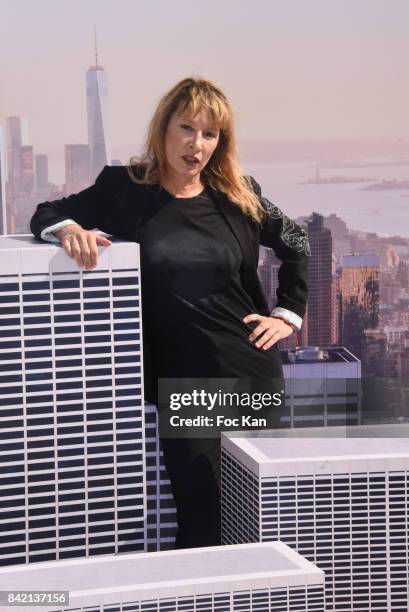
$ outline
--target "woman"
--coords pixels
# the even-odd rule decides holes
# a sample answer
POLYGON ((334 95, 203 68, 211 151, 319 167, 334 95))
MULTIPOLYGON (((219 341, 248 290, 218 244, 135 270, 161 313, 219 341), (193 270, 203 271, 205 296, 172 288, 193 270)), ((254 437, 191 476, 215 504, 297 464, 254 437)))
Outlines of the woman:
MULTIPOLYGON (((145 370, 148 374, 145 390, 148 398, 157 401, 157 379, 208 378, 229 378, 270 381, 282 378, 282 368, 276 343, 300 328, 307 298, 307 266, 309 247, 305 232, 262 196, 255 179, 243 177, 237 160, 231 106, 222 91, 211 81, 187 78, 175 85, 160 101, 150 125, 145 153, 140 159, 132 158, 129 168, 105 167, 92 187, 62 200, 39 204, 30 226, 36 238, 60 240, 67 254, 88 271, 96 265, 99 246, 109 246, 109 240, 94 233, 93 228, 140 243, 141 255, 144 355, 145 370), (281 261, 277 307, 269 314, 257 274, 259 244, 273 248, 281 261)), ((178 514, 177 548, 220 544, 219 439, 162 439, 165 462, 172 485, 178 514)))

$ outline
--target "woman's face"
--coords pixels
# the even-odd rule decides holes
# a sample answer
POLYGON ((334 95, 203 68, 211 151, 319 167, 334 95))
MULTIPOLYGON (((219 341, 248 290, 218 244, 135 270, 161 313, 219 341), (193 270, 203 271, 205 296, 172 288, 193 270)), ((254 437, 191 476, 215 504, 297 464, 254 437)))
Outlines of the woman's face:
POLYGON ((165 137, 165 153, 169 178, 186 179, 190 180, 198 176, 205 167, 216 148, 219 140, 220 132, 206 111, 201 110, 192 118, 187 110, 179 115, 176 111, 170 118, 165 137))

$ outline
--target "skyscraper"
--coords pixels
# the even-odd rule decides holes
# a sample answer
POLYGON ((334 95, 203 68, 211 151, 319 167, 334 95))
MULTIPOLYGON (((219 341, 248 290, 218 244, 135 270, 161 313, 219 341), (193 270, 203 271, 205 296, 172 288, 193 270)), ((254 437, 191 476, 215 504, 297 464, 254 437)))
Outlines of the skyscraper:
POLYGON ((383 378, 385 375, 385 358, 388 346, 388 337, 386 329, 364 329, 362 342, 363 348, 363 365, 366 376, 369 377, 383 378))
POLYGON ((331 292, 331 345, 337 345, 339 340, 339 277, 337 273, 337 261, 336 257, 334 253, 332 253, 331 292))
POLYGON ((288 427, 310 427, 338 425, 357 425, 361 423, 361 362, 349 351, 343 347, 332 347, 325 349, 320 349, 316 347, 307 347, 293 350, 282 350, 281 355, 285 380, 286 398, 286 415, 282 420, 284 425, 288 427))
MULTIPOLYGON (((7 231, 9 234, 22 232, 22 221, 24 225, 24 216, 30 214, 32 201, 30 203, 31 193, 29 196, 24 190, 24 181, 21 183, 22 173, 22 165, 23 163, 26 179, 29 165, 30 165, 30 154, 27 150, 25 153, 23 147, 28 146, 28 126, 26 118, 15 116, 6 118, 5 122, 6 132, 7 167, 8 173, 8 177, 6 194, 7 198, 7 231), (19 197, 24 193, 23 200, 19 197)), ((28 226, 28 216, 27 218, 27 228, 28 226)))
POLYGON ((0 124, 0 234, 7 234, 8 230, 7 227, 7 218, 6 195, 6 165, 5 146, 5 142, 3 129, 0 124))
MULTIPOLYGON (((281 542, 270 542, 232 546, 217 546, 111 557, 102 559, 86 559, 41 564, 0 570, 0 597, 8 592, 24 589, 36 591, 53 585, 70 596, 70 603, 41 605, 35 608, 38 612, 69 611, 75 612, 207 612, 325 612, 323 572, 281 542)), ((0 603, 8 603, 3 598, 0 603)))
POLYGON ((36 186, 37 190, 42 190, 48 187, 49 180, 48 175, 48 159, 47 155, 43 154, 36 154, 35 157, 35 164, 36 186))
POLYGON ((324 217, 314 212, 311 219, 308 223, 308 235, 311 251, 308 280, 308 344, 314 346, 331 346, 334 339, 332 321, 333 312, 332 299, 333 292, 332 283, 332 242, 331 231, 324 227, 324 217))
POLYGON ((76 193, 90 186, 92 181, 91 176, 91 158, 89 146, 84 144, 67 144, 65 147, 65 191, 66 195, 76 193))
POLYGON ((21 156, 20 147, 28 145, 28 127, 27 120, 22 117, 12 116, 14 117, 6 117, 6 131, 7 153, 8 175, 8 181, 13 194, 19 192, 19 181, 21 174, 21 156))
POLYGON ((105 165, 111 165, 110 123, 110 110, 108 88, 108 79, 107 74, 102 66, 98 64, 97 48, 95 38, 95 64, 88 69, 86 73, 87 120, 88 128, 88 144, 90 148, 91 160, 91 181, 93 181, 105 165))
POLYGON ((33 147, 29 145, 22 145, 19 150, 19 170, 20 174, 19 179, 15 181, 14 190, 11 195, 11 200, 12 216, 10 226, 10 232, 18 234, 28 232, 30 219, 34 212, 38 201, 34 190, 35 184, 34 161, 34 156, 33 147))
POLYGON ((364 330, 377 328, 379 320, 379 257, 375 255, 348 255, 342 257, 340 261, 340 327, 341 343, 360 359, 363 360, 364 330))
POLYGON ((23 194, 31 195, 33 192, 35 182, 34 165, 34 155, 33 146, 28 145, 20 146, 20 179, 19 181, 20 193, 23 194))
POLYGON ((400 286, 404 288, 409 289, 409 260, 405 259, 401 259, 399 262, 397 272, 397 279, 399 280, 400 286))
POLYGON ((165 550, 174 548, 175 539, 177 528, 177 518, 172 489, 163 461, 163 453, 160 448, 158 428, 158 416, 156 406, 145 402, 145 436, 147 505, 147 551, 154 551, 165 550))
POLYGON ((409 475, 409 426, 382 426, 346 427, 345 438, 340 437, 339 428, 284 430, 268 431, 269 437, 257 437, 261 432, 246 432, 242 438, 234 434, 222 434, 222 538, 224 544, 255 541, 283 541, 325 572, 326 610, 341 612, 408 612, 408 561, 409 546, 407 532, 409 514, 407 502, 409 475))
POLYGON ((139 250, 136 244, 118 242, 101 252, 97 268, 87 272, 80 270, 59 246, 49 243, 36 244, 30 236, 0 237, 0 440, 1 454, 0 487, 2 491, 0 565, 6 565, 65 559, 77 557, 146 550, 146 513, 145 436, 142 380, 141 313, 139 295, 139 250))

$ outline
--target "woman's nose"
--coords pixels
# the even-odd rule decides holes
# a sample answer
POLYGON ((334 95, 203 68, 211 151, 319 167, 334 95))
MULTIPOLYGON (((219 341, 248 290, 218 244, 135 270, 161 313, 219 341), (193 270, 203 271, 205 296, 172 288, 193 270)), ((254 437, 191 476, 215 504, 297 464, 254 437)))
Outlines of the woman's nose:
POLYGON ((200 149, 202 144, 202 135, 199 133, 195 133, 192 138, 191 145, 191 147, 196 149, 200 149))

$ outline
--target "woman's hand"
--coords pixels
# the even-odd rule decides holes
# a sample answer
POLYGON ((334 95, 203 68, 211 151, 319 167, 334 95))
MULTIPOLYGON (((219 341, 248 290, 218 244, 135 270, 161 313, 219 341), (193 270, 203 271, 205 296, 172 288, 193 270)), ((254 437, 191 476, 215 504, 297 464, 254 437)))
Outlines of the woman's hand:
POLYGON ((290 336, 294 331, 293 327, 282 319, 269 316, 264 316, 257 314, 251 314, 246 316, 243 320, 244 323, 258 322, 258 324, 249 336, 249 340, 253 342, 257 339, 255 346, 264 350, 268 349, 280 340, 290 336))
POLYGON ((86 230, 79 225, 75 224, 69 224, 54 233, 62 243, 64 249, 68 256, 76 261, 79 267, 84 267, 87 271, 93 268, 97 265, 98 257, 98 250, 97 246, 108 246, 112 244, 110 240, 90 230, 86 230))

